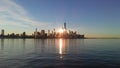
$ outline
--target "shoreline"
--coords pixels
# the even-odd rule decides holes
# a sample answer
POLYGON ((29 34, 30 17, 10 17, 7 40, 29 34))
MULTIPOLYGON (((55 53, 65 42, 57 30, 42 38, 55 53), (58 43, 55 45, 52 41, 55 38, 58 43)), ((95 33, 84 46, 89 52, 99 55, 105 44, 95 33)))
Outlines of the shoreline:
POLYGON ((120 39, 120 38, 0 38, 1 39, 120 39))

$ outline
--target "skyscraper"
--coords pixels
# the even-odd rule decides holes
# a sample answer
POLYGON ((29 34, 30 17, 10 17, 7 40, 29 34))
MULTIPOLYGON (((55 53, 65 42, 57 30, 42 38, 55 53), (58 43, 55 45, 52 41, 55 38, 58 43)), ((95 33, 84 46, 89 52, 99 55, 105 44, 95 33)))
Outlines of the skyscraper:
POLYGON ((4 36, 4 29, 1 30, 1 35, 4 36))
POLYGON ((37 31, 37 27, 34 33, 35 38, 37 38, 37 34, 38 36, 37 31))
POLYGON ((45 34, 45 30, 41 30, 41 36, 44 36, 45 34))
POLYGON ((50 30, 48 30, 48 32, 47 36, 50 36, 50 30))
POLYGON ((66 22, 64 22, 64 28, 66 31, 66 22))

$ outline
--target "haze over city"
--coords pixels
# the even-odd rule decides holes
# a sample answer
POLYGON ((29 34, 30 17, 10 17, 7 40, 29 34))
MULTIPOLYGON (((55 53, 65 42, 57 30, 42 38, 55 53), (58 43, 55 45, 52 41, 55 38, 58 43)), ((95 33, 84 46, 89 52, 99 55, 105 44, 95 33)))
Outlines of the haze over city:
POLYGON ((27 34, 32 34, 35 30, 35 28, 38 28, 39 31, 43 29, 44 29, 47 31, 48 29, 52 30, 55 28, 56 30, 60 29, 65 21, 66 21, 67 25, 67 28, 71 30, 76 31, 81 34, 85 34, 86 37, 120 37, 120 31, 119 33, 120 26, 119 28, 120 22, 120 7, 119 9, 120 3, 119 5, 120 1, 118 0, 0 0, 0 29, 4 29, 5 30, 5 34, 12 33, 14 32, 17 33, 27 32, 27 34))

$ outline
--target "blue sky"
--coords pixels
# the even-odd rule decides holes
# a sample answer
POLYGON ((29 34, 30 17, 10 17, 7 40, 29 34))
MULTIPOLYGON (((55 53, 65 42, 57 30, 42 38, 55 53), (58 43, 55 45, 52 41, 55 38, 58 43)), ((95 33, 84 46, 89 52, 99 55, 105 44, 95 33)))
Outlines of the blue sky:
POLYGON ((37 27, 40 32, 41 29, 45 29, 47 31, 48 29, 53 30, 53 28, 57 29, 61 28, 61 27, 66 20, 68 30, 69 29, 76 31, 79 33, 84 34, 87 36, 92 37, 103 37, 101 36, 108 37, 120 37, 120 30, 119 32, 120 26, 119 28, 120 22, 120 1, 118 0, 0 0, 0 27, 1 25, 0 29, 5 29, 6 34, 9 33, 15 32, 16 33, 21 33, 25 30, 28 34, 32 34, 34 31, 36 27, 37 27))

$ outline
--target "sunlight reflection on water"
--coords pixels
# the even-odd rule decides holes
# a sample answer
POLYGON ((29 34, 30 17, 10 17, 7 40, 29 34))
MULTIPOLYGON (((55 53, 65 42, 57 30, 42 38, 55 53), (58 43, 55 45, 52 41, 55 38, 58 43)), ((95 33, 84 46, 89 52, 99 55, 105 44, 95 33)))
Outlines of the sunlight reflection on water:
POLYGON ((74 68, 74 66, 80 68, 78 67, 91 66, 100 66, 103 68, 103 63, 104 65, 104 67, 112 67, 119 66, 120 64, 120 45, 119 47, 120 43, 118 38, 118 40, 110 39, 90 39, 0 39, 0 68, 31 68, 48 67, 63 67, 65 66, 69 68, 72 67, 74 68))

